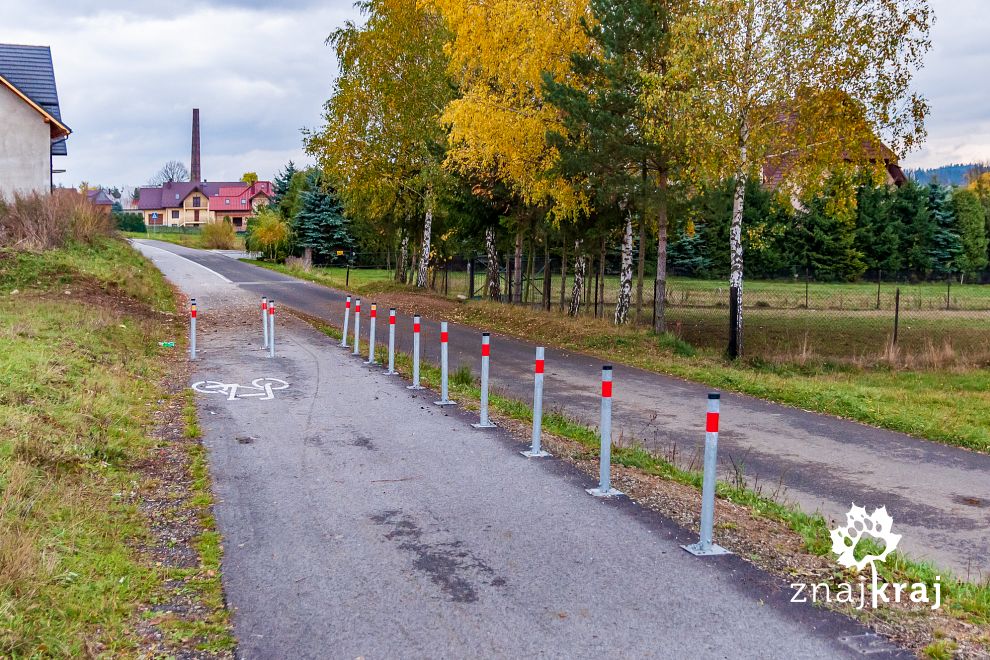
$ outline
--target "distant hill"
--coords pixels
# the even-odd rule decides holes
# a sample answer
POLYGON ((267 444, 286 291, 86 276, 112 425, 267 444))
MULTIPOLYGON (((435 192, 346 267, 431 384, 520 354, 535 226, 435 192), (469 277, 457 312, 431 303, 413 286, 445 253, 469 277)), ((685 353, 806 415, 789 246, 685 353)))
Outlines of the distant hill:
POLYGON ((967 174, 975 169, 981 172, 990 171, 990 163, 969 163, 967 164, 954 164, 928 169, 906 169, 905 173, 907 177, 923 184, 938 183, 944 185, 950 185, 959 186, 967 183, 967 174))

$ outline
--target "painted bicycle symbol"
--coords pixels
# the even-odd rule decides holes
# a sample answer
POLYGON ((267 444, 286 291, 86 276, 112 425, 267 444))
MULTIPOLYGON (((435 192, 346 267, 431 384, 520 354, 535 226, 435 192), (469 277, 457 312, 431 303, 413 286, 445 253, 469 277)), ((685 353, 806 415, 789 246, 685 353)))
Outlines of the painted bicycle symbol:
POLYGON ((222 394, 226 396, 228 401, 242 400, 248 398, 254 398, 260 400, 269 400, 274 399, 274 391, 283 390, 289 387, 288 383, 280 379, 263 377, 252 381, 250 385, 229 384, 216 381, 201 381, 192 385, 192 390, 206 394, 222 394))

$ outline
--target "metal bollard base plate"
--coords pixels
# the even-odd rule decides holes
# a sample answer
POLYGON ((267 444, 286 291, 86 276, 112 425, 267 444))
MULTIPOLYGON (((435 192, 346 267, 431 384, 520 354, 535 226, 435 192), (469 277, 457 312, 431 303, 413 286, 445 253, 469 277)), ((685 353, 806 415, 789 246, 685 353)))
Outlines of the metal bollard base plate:
POLYGON ((391 371, 387 370, 383 372, 383 375, 397 375, 400 373, 399 372, 392 370, 391 371))
POLYGON ((418 385, 411 385, 406 387, 406 389, 413 390, 421 390, 426 389, 422 386, 418 385))
POLYGON ((489 422, 485 424, 477 423, 473 423, 471 426, 478 429, 495 428, 498 426, 493 423, 489 422))
POLYGON ((701 542, 693 544, 681 546, 683 549, 696 556, 712 556, 729 555, 733 553, 713 543, 705 547, 701 542))
POLYGON ((607 490, 603 490, 600 488, 594 488, 592 489, 586 489, 587 493, 593 496, 601 498, 610 498, 624 495, 624 493, 614 488, 610 488, 607 490))
POLYGON ((376 365, 380 364, 377 360, 373 361, 368 360, 364 360, 363 363, 363 364, 370 365, 376 365))
POLYGON ((346 348, 344 349, 349 348, 348 344, 346 342, 341 342, 339 347, 346 348))
POLYGON ((435 401, 434 404, 442 407, 445 406, 453 406, 457 405, 455 401, 449 400, 438 400, 440 401, 435 401))
POLYGON ((528 458, 536 458, 551 457, 552 455, 545 451, 534 452, 530 450, 520 452, 520 454, 528 458))

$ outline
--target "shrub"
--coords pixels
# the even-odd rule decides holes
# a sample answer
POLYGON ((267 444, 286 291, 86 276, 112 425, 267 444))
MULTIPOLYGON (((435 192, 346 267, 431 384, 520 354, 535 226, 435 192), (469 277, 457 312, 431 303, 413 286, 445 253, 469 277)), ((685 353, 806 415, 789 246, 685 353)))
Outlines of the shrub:
POLYGON ((128 232, 147 233, 147 228, 141 213, 115 213, 114 217, 116 224, 117 230, 128 232))
POLYGON ((292 231, 289 225, 278 212, 270 208, 266 207, 261 209, 255 222, 249 223, 248 227, 249 231, 246 244, 248 250, 262 252, 266 259, 276 261, 285 257, 288 253, 292 237, 292 231))
POLYGON ((236 233, 231 223, 224 221, 207 224, 202 228, 202 239, 204 247, 210 249, 233 249, 237 246, 236 233))
POLYGON ((36 251, 58 248, 71 239, 91 243, 97 238, 109 235, 113 229, 113 222, 108 212, 95 206, 84 196, 73 190, 60 189, 46 195, 37 193, 25 194, 15 193, 10 202, 0 200, 0 246, 36 251))

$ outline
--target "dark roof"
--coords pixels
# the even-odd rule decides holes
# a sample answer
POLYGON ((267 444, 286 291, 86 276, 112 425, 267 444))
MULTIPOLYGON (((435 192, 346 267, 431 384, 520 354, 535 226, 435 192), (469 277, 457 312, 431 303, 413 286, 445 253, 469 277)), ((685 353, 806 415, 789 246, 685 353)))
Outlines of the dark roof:
MULTIPOLYGON (((178 208, 186 197, 196 189, 207 197, 218 195, 221 187, 244 186, 243 182, 171 182, 159 187, 141 187, 138 205, 139 210, 153 210, 169 208, 178 208)), ((202 208, 207 209, 209 205, 208 203, 202 208)))
POLYGON ((102 189, 98 189, 96 190, 91 190, 86 193, 89 200, 94 204, 100 206, 112 206, 114 202, 113 198, 108 193, 102 189))
MULTIPOLYGON (((21 92, 62 123, 51 52, 49 46, 33 46, 0 43, 0 75, 11 83, 21 92)), ((65 138, 52 143, 52 155, 67 155, 65 138)))

